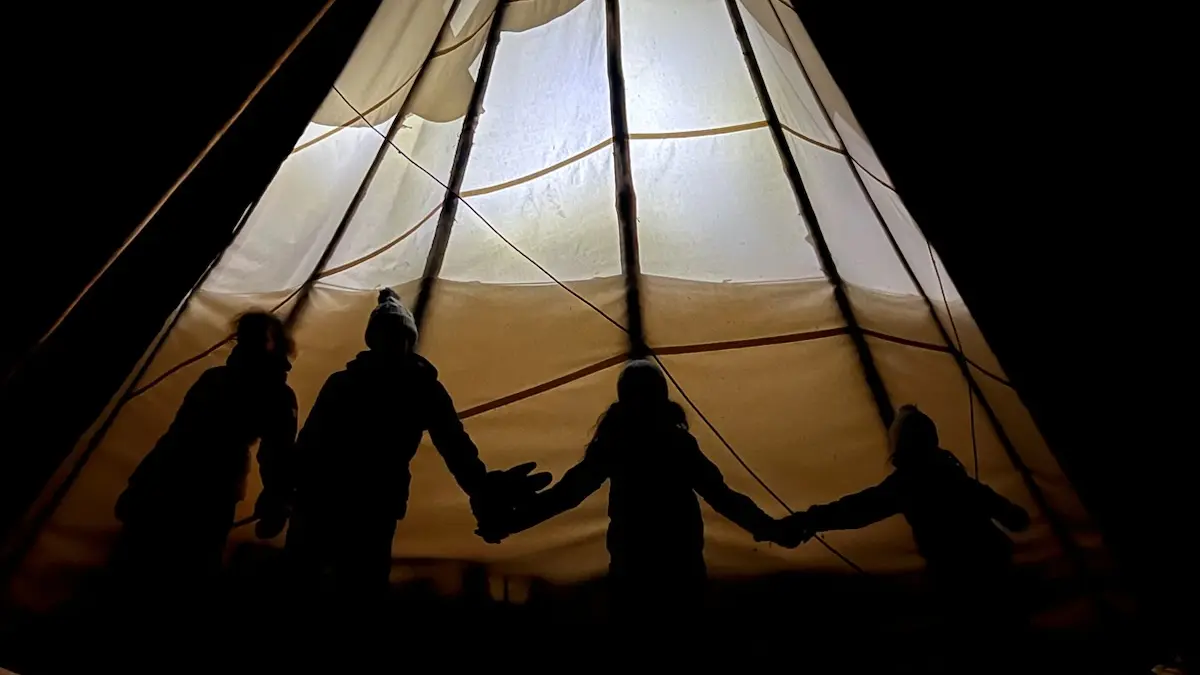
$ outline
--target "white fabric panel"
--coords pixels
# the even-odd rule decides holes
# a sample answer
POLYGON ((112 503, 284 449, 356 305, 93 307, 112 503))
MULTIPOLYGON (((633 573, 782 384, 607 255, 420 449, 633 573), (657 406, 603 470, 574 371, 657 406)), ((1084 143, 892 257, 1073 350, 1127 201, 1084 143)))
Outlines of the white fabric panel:
MULTIPOLYGON (((438 35, 451 4, 450 0, 383 0, 334 85, 353 102, 366 102, 361 111, 385 100, 396 104, 383 106, 365 116, 374 124, 394 116, 438 35)), ((342 125, 347 119, 340 97, 332 90, 314 116, 314 121, 327 125, 342 125)))
POLYGON ((867 195, 859 185, 845 157, 786 133, 790 150, 797 165, 833 258, 844 281, 858 321, 865 328, 896 336, 941 345, 941 338, 930 318, 924 302, 898 257, 881 224, 872 210, 867 195))
POLYGON ((884 186, 860 169, 856 168, 903 254, 930 300, 946 332, 954 339, 954 327, 958 329, 962 352, 970 359, 991 372, 1003 377, 1003 370, 986 342, 939 261, 935 269, 936 252, 932 261, 928 242, 896 192, 884 186), (943 290, 949 300, 955 323, 953 327, 942 296, 943 290))
POLYGON ((739 0, 739 8, 749 36, 755 56, 774 106, 782 124, 794 131, 834 147, 842 147, 837 135, 825 120, 820 104, 810 86, 791 47, 786 33, 771 6, 771 0, 739 0))
POLYGON ((464 181, 466 191, 494 185, 534 174, 609 139, 611 132, 606 65, 604 0, 588 0, 561 17, 523 32, 502 32, 464 181))
MULTIPOLYGON (((615 196, 611 150, 605 149, 533 180, 487 194, 467 197, 469 204, 513 244, 561 281, 571 281, 617 275, 621 272, 619 230, 614 206, 615 196)), ((492 283, 553 283, 549 277, 515 251, 466 206, 460 204, 440 276, 446 279, 492 283)))
POLYGON ((312 271, 350 203, 383 140, 374 129, 364 127, 348 129, 287 158, 260 199, 253 213, 204 285, 205 290, 224 293, 263 293, 299 286, 312 271))
MULTIPOLYGON (((562 282, 619 275, 621 267, 611 151, 607 147, 560 166, 553 165, 610 137, 603 53, 603 0, 588 0, 564 16, 525 32, 502 34, 466 173, 464 194, 473 208, 512 243, 562 282)), ((549 283, 553 280, 514 250, 465 205, 459 206, 440 276, 445 279, 491 283, 549 283)))
POLYGON ((622 60, 626 86, 628 128, 633 133, 695 130, 746 123, 764 119, 725 5, 721 0, 638 0, 621 5, 622 60))
POLYGON ((729 282, 795 280, 821 278, 823 274, 768 129, 756 129, 734 133, 681 139, 631 141, 632 175, 638 198, 638 232, 642 271, 647 274, 695 280, 729 282))
POLYGON ((777 12, 816 93, 824 104, 826 110, 849 153, 882 180, 892 183, 866 138, 845 97, 831 75, 795 11, 779 0, 772 0, 777 12))
MULTIPOLYGON (((394 149, 388 147, 383 161, 345 234, 325 270, 327 283, 354 288, 377 288, 384 285, 394 285, 420 278, 435 228, 436 216, 425 218, 440 206, 446 190, 441 185, 394 149), (342 272, 329 274, 344 267, 342 272)), ((409 115, 392 141, 410 157, 444 183, 448 180, 462 120, 444 124, 427 121, 415 115, 409 115)))
POLYGON ((871 208, 867 196, 859 186, 844 156, 816 146, 788 134, 788 144, 800 171, 802 182, 812 202, 820 226, 842 278, 850 284, 885 293, 914 295, 918 293, 871 208))
MULTIPOLYGON (((425 63, 451 4, 450 0, 384 0, 334 85, 360 109, 371 123, 378 123, 395 115, 407 98, 418 71, 425 63)), ((477 2, 464 0, 438 46, 438 52, 453 50, 451 58, 442 60, 454 62, 454 67, 431 71, 434 88, 442 91, 446 102, 433 106, 459 111, 438 117, 419 105, 416 111, 444 122, 462 115, 470 95, 470 78, 464 78, 465 69, 482 48, 487 26, 496 5, 495 0, 477 2)), ((337 92, 331 91, 314 117, 314 121, 330 126, 362 124, 353 114, 347 118, 337 92)))

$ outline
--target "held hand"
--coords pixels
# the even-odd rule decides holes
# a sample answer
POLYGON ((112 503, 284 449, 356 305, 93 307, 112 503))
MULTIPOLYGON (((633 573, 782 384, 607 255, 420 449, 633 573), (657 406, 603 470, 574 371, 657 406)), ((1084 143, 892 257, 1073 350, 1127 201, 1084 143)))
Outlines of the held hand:
POLYGON ((476 534, 489 543, 497 544, 511 534, 512 517, 515 511, 528 505, 537 493, 552 482, 552 476, 547 472, 532 473, 537 463, 530 462, 502 471, 488 472, 485 485, 481 493, 472 499, 472 507, 478 523, 476 534))
POLYGON ((799 512, 775 521, 772 527, 756 535, 756 541, 769 541, 790 549, 795 548, 809 540, 815 534, 811 529, 805 513, 799 512))

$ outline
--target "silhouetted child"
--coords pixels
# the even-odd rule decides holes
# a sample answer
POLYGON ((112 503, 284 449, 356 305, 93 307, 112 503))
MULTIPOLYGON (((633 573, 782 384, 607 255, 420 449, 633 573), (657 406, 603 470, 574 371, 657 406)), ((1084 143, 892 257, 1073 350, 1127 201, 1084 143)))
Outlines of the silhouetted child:
MULTIPOLYGON (((703 453, 689 431, 683 408, 668 398, 667 383, 658 368, 648 361, 636 360, 626 365, 618 381, 618 400, 603 414, 582 460, 564 474, 559 483, 535 496, 527 507, 518 509, 507 523, 506 534, 522 531, 576 506, 611 479, 608 510, 610 521, 607 537, 614 600, 621 621, 647 626, 660 619, 684 620, 695 618, 706 576, 703 548, 704 527, 697 493, 719 513, 758 536, 770 530, 774 522, 752 500, 727 486, 718 468, 703 453)), ((662 625, 663 631, 679 631, 679 625, 662 625)))
POLYGON ((486 519, 507 493, 539 489, 550 481, 549 474, 526 476, 535 465, 528 464, 506 472, 488 473, 432 363, 414 352, 418 331, 413 317, 390 288, 381 291, 364 335, 368 350, 359 353, 345 369, 328 377, 298 438, 297 449, 301 464, 295 512, 286 547, 306 583, 327 579, 343 600, 376 602, 387 588, 392 562, 392 542, 398 520, 405 518, 411 478, 409 465, 426 430, 432 440, 459 485, 470 496, 477 519, 486 519))
POLYGON ((125 524, 114 561, 126 575, 125 580, 142 585, 162 581, 177 589, 201 581, 192 575, 211 576, 220 569, 225 543, 234 519, 236 506, 244 497, 252 444, 260 442, 257 457, 264 488, 256 504, 259 536, 269 537, 279 533, 286 522, 291 485, 290 462, 296 431, 296 397, 287 383, 291 342, 281 321, 269 313, 251 312, 237 320, 235 346, 224 365, 207 370, 189 390, 170 427, 136 469, 116 505, 116 516, 125 524))
POLYGON ((815 506, 782 519, 774 540, 790 547, 818 532, 842 529, 858 529, 897 514, 903 514, 911 528, 919 551, 927 563, 928 576, 953 623, 965 633, 951 637, 949 642, 963 645, 968 633, 988 640, 1003 639, 1017 629, 1020 618, 1011 585, 1012 542, 996 523, 1011 531, 1024 531, 1031 523, 1026 511, 970 476, 954 455, 940 447, 936 426, 932 420, 913 405, 902 406, 888 433, 894 471, 880 484, 828 504, 815 506))

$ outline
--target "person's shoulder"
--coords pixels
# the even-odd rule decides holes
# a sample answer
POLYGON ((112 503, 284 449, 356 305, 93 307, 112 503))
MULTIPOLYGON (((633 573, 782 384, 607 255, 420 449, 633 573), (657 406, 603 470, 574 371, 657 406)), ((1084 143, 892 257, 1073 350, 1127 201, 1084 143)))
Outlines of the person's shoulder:
POLYGON ((200 388, 206 388, 220 386, 230 381, 231 375, 230 368, 226 365, 218 365, 204 371, 193 385, 193 389, 200 388))
POLYGON ((673 425, 666 428, 664 432, 666 439, 670 441, 672 445, 682 450, 690 452, 701 452, 699 444, 697 440, 688 429, 680 425, 673 425))
POLYGON ((436 367, 426 358, 418 354, 412 354, 412 369, 422 377, 434 380, 438 380, 438 372, 436 367))

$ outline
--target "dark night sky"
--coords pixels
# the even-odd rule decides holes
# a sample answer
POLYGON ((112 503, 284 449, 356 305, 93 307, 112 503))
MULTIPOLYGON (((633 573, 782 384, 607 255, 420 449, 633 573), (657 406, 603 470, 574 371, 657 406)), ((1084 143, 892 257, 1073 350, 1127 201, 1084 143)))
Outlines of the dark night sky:
MULTIPOLYGON (((1091 16, 1016 13, 1012 5, 951 10, 914 3, 800 3, 802 17, 906 202, 940 253, 974 314, 1132 576, 1164 598, 1185 569, 1183 499, 1183 404, 1190 396, 1182 359, 1194 350, 1182 333, 1188 304, 1178 299, 1183 217, 1175 214, 1168 189, 1151 188, 1168 169, 1153 127, 1157 119, 1155 63, 1134 63, 1131 42, 1109 39, 1119 28, 1091 16)), ((3 364, 39 335, 227 117, 320 5, 316 0, 180 1, 151 9, 110 5, 66 12, 37 9, 12 24, 23 46, 10 62, 10 170, 19 176, 5 230, 4 296, 18 305, 7 313, 3 364)), ((54 455, 88 424, 177 300, 208 263, 202 252, 220 247, 212 222, 228 223, 262 185, 332 81, 373 3, 341 0, 250 112, 243 126, 144 236, 49 351, 65 357, 26 391, 5 390, 6 429, 42 406, 64 415, 59 436, 5 454, 7 459, 54 455)))

